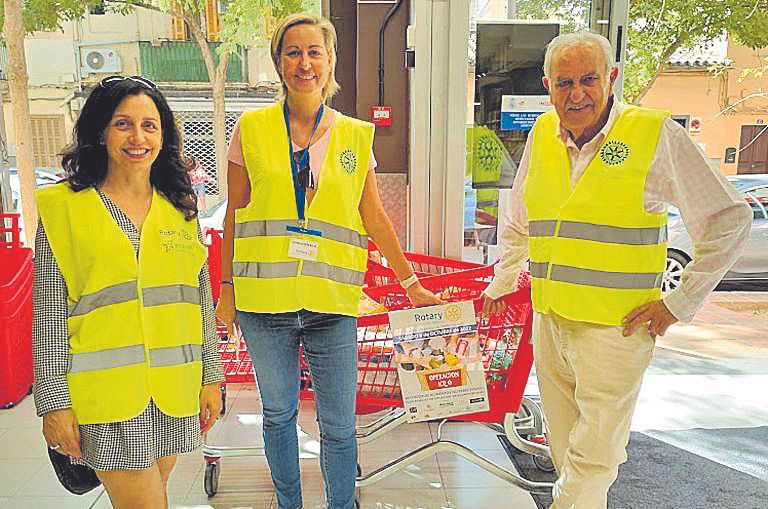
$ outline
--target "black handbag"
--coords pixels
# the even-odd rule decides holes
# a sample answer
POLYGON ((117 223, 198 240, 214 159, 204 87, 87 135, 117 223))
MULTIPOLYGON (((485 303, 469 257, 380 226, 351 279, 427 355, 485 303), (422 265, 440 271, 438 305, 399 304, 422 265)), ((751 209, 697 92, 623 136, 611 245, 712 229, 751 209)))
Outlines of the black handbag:
POLYGON ((74 494, 78 495, 82 495, 101 485, 101 482, 93 469, 85 465, 73 464, 70 460, 69 456, 59 453, 47 447, 49 458, 59 481, 65 489, 74 494))

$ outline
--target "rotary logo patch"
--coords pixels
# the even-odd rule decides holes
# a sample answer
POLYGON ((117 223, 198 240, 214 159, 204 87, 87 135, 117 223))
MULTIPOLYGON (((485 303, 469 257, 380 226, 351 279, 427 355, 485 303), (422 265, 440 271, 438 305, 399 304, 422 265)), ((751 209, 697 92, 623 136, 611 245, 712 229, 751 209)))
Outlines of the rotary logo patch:
POLYGON ((445 319, 450 322, 456 322, 460 320, 462 316, 461 308, 457 305, 448 305, 445 310, 445 319))
POLYGON ((630 152, 629 146, 620 141, 612 140, 606 143, 600 150, 600 159, 606 164, 612 166, 623 163, 628 157, 630 152))
POLYGON ((357 165, 357 159, 355 153, 350 149, 346 149, 339 155, 339 162, 345 171, 350 174, 356 171, 357 165))
POLYGON ((474 153, 475 164, 477 164, 481 170, 488 172, 493 172, 497 171, 502 161, 502 153, 500 147, 490 135, 483 134, 476 141, 474 153))

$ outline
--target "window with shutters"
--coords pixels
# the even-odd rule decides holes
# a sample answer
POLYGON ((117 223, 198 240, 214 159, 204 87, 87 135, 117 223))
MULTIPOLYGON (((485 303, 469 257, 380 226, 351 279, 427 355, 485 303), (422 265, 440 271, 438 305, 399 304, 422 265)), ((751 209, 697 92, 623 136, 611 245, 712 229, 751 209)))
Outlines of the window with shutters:
MULTIPOLYGON (((207 194, 212 195, 219 194, 215 146, 213 135, 213 112, 197 111, 179 111, 174 112, 183 140, 184 153, 188 156, 195 156, 203 166, 207 175, 213 179, 205 184, 207 194)), ((227 111, 225 119, 226 142, 229 144, 234 127, 241 112, 235 112, 227 111)))
POLYGON ((206 0, 206 6, 205 13, 207 33, 207 40, 213 42, 218 42, 219 40, 220 25, 219 12, 219 6, 217 0, 206 0))
POLYGON ((61 153, 66 143, 66 139, 64 125, 64 116, 32 116, 31 118, 33 140, 34 162, 34 167, 60 168, 61 164, 61 153))

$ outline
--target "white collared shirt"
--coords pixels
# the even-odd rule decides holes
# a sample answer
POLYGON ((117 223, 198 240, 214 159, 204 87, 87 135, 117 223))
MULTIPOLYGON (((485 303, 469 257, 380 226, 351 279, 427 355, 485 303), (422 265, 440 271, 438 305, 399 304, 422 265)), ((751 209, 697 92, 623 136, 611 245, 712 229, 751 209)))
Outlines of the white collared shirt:
MULTIPOLYGON (((679 288, 664 297, 664 304, 679 321, 690 321, 713 289, 736 260, 749 233, 752 213, 748 205, 723 175, 711 168, 702 152, 679 124, 668 118, 664 122, 644 190, 644 204, 646 211, 653 213, 665 212, 670 203, 678 208, 694 246, 694 259, 685 267, 679 288)), ((515 281, 528 255, 528 219, 523 194, 523 184, 529 168, 532 135, 529 135, 512 190, 512 206, 507 212, 506 226, 500 238, 503 254, 495 269, 495 277, 484 293, 496 299, 514 290, 515 281)), ((560 137, 566 145, 570 161, 572 187, 582 175, 598 151, 608 133, 626 106, 614 100, 606 125, 587 143, 579 150, 569 133, 561 126, 560 137)))

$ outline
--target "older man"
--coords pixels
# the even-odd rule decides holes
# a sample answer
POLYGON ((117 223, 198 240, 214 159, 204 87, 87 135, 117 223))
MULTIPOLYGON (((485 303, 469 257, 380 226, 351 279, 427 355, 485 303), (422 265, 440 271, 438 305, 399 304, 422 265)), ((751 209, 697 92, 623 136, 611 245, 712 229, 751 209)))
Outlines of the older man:
POLYGON ((545 58, 543 82, 556 109, 539 117, 528 140, 513 190, 513 204, 501 242, 505 249, 494 280, 485 292, 484 312, 495 312, 501 304, 494 300, 511 291, 524 261, 529 258, 535 311, 534 344, 536 367, 553 459, 559 476, 554 488, 552 509, 605 509, 607 493, 625 459, 630 423, 644 373, 651 360, 656 336, 663 335, 672 322, 690 320, 738 255, 748 233, 751 211, 730 184, 710 166, 685 131, 664 112, 626 105, 614 100, 612 88, 617 76, 610 43, 598 34, 577 33, 559 36, 549 44, 545 58), (695 245, 695 258, 685 269, 680 288, 661 299, 660 284, 665 267, 667 206, 671 203, 678 207, 695 245))

